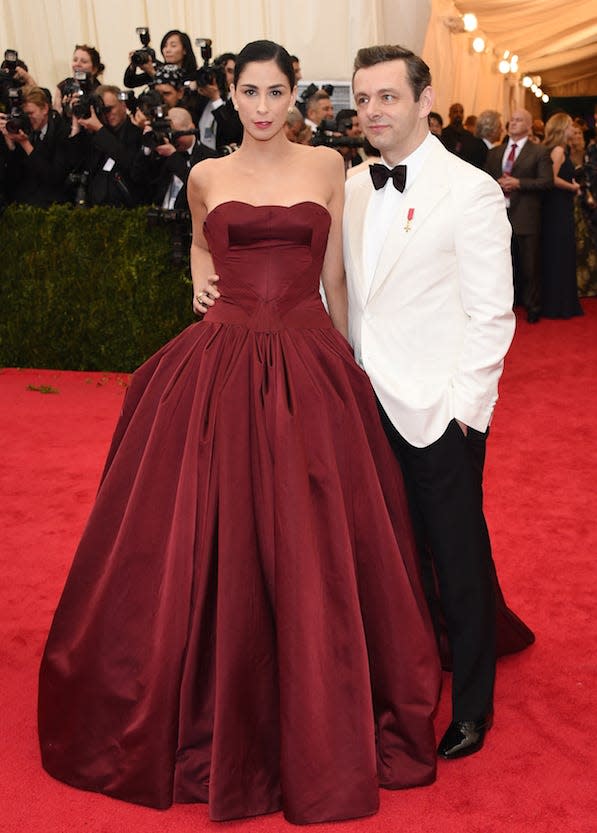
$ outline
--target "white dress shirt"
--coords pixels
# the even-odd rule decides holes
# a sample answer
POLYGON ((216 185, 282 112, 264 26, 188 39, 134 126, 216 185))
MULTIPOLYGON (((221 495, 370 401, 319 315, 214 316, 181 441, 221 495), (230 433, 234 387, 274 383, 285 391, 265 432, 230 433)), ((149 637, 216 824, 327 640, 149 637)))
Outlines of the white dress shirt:
MULTIPOLYGON (((438 139, 429 133, 423 142, 407 157, 400 164, 407 165, 406 184, 403 192, 398 191, 390 178, 383 188, 373 191, 369 200, 365 219, 363 241, 363 251, 364 273, 367 284, 370 289, 379 258, 391 225, 398 212, 408 207, 408 193, 424 163, 431 148, 438 139)), ((382 157, 381 162, 390 168, 382 157)))

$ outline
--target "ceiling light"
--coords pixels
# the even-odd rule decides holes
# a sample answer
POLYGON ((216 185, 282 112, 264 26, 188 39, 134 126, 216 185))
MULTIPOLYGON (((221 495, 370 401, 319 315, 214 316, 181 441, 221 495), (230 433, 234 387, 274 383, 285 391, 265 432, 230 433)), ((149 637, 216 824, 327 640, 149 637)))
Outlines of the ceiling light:
POLYGON ((510 71, 510 64, 507 60, 503 59, 499 62, 498 67, 498 69, 500 73, 504 74, 508 74, 510 71))
POLYGON ((522 78, 522 83, 523 87, 528 88, 533 84, 532 78, 530 76, 526 75, 522 78))
POLYGON ((473 50, 477 53, 482 53, 485 49, 485 41, 482 37, 478 36, 473 40, 472 45, 473 50))
POLYGON ((548 103, 550 99, 548 95, 547 94, 543 94, 542 96, 542 100, 544 103, 548 103))
POLYGON ((478 25, 477 18, 473 13, 465 13, 463 16, 463 22, 464 28, 466 32, 472 32, 476 30, 478 25))

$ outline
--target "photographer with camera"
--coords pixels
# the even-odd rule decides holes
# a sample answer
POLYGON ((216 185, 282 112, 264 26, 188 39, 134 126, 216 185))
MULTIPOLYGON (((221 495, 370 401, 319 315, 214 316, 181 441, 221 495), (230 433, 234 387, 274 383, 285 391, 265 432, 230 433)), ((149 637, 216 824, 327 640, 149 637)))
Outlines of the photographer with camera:
POLYGON ((197 68, 197 61, 188 34, 178 30, 170 30, 162 38, 160 45, 163 61, 159 61, 156 57, 155 51, 149 46, 150 40, 149 28, 145 27, 137 27, 136 32, 141 40, 142 48, 135 50, 129 54, 129 65, 125 71, 123 85, 130 89, 146 85, 152 86, 156 81, 156 72, 165 65, 176 67, 180 72, 183 84, 186 80, 193 85, 197 68))
POLYGON ((71 65, 72 75, 59 82, 53 98, 53 106, 56 111, 70 117, 68 106, 73 95, 76 91, 75 77, 79 82, 84 78, 84 85, 89 92, 95 92, 101 83, 99 76, 103 73, 105 66, 101 61, 99 52, 95 47, 85 44, 75 46, 71 65), (65 113, 65 105, 67 105, 67 112, 65 113))
POLYGON ((12 49, 6 49, 4 55, 4 59, 0 65, 0 109, 7 110, 7 89, 26 88, 37 86, 36 82, 29 72, 27 64, 23 60, 19 59, 17 51, 12 49))
POLYGON ((338 144, 336 147, 344 158, 346 171, 347 170, 360 164, 367 158, 363 150, 363 136, 358 119, 357 111, 353 109, 344 109, 339 111, 336 117, 336 130, 340 137, 356 141, 343 144, 338 144))
POLYGON ((132 178, 139 183, 149 183, 152 204, 166 210, 188 210, 186 191, 186 185, 189 173, 193 166, 204 159, 217 156, 216 152, 204 146, 198 141, 196 129, 188 110, 180 107, 174 107, 168 111, 166 118, 155 119, 146 126, 143 138, 143 148, 137 153, 132 171, 132 178))
POLYGON ((211 64, 212 42, 209 38, 196 39, 196 45, 200 46, 203 65, 196 71, 197 99, 197 115, 196 122, 199 129, 202 143, 207 146, 222 153, 227 153, 242 142, 243 130, 240 120, 229 95, 230 73, 234 74, 235 53, 223 53, 211 64))
POLYGON ((120 99, 120 90, 117 86, 101 85, 93 95, 81 95, 72 105, 73 118, 68 147, 71 166, 76 172, 76 176, 84 176, 87 184, 87 202, 91 205, 108 205, 124 207, 132 207, 140 203, 143 197, 142 189, 134 184, 131 178, 131 170, 135 157, 141 146, 142 131, 130 120, 125 102, 120 99))
POLYGON ((148 27, 137 27, 136 32, 141 42, 142 48, 129 52, 129 64, 124 74, 123 82, 124 86, 131 89, 142 86, 153 84, 156 70, 163 63, 157 60, 154 49, 150 47, 150 35, 148 27))
POLYGON ((68 171, 66 151, 68 130, 60 116, 51 108, 49 91, 37 87, 27 88, 24 95, 16 96, 10 114, 0 114, 0 128, 5 144, 5 196, 7 201, 45 207, 58 202, 68 201, 65 182, 68 171))

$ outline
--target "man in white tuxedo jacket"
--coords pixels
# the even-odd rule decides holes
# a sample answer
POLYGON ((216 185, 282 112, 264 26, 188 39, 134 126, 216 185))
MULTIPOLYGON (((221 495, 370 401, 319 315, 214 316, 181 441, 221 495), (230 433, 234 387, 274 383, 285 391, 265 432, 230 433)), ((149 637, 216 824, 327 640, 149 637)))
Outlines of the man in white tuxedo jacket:
POLYGON ((497 398, 498 382, 515 327, 509 226, 501 190, 488 175, 448 152, 428 128, 427 117, 433 102, 429 69, 421 59, 399 46, 360 49, 354 64, 353 88, 360 124, 370 142, 382 152, 381 163, 352 177, 347 184, 344 231, 349 304, 349 335, 357 360, 369 375, 379 401, 382 421, 404 472, 427 591, 436 580, 453 658, 452 721, 439 746, 438 753, 449 760, 480 750, 492 719, 495 669, 495 592, 491 549, 482 507, 482 474, 487 430, 497 398), (426 559, 425 553, 431 553, 433 578, 426 559))

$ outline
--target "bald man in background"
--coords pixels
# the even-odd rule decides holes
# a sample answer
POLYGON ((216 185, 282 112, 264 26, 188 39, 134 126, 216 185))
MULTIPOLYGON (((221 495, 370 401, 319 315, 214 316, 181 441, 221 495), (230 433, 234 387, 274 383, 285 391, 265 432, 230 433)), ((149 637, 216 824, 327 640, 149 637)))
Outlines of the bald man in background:
POLYGON ((541 301, 540 280, 540 252, 541 202, 543 193, 553 187, 553 169, 548 150, 542 145, 534 144, 529 138, 532 126, 532 116, 528 110, 518 109, 512 113, 508 126, 509 142, 489 150, 484 169, 496 180, 502 189, 513 234, 511 247, 514 273, 515 305, 524 305, 529 323, 539 322, 541 301))

